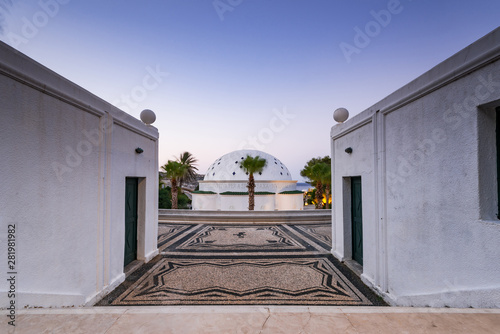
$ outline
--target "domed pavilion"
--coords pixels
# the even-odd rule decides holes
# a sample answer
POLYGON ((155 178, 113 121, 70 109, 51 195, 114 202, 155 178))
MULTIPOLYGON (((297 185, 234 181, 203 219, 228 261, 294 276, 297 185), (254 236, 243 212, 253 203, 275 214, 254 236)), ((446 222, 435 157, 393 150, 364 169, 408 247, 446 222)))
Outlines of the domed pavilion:
POLYGON ((254 157, 258 156, 268 162, 261 173, 254 174, 255 184, 255 210, 262 211, 287 210, 303 210, 303 193, 295 188, 298 181, 293 181, 290 173, 286 166, 277 158, 267 153, 256 150, 239 150, 224 155, 215 161, 208 169, 203 180, 199 184, 199 191, 193 192, 192 204, 193 210, 248 211, 248 191, 247 187, 248 177, 241 164, 247 155, 254 157))

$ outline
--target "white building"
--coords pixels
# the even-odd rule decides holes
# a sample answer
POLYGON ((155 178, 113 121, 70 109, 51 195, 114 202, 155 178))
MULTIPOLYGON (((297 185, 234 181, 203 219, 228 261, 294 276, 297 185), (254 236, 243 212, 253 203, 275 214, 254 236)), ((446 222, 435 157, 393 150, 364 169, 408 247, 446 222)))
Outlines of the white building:
MULTIPOLYGON (((0 202, 0 254, 2 275, 15 272, 15 304, 17 308, 30 307, 53 307, 91 305, 124 280, 124 263, 137 259, 147 262, 158 253, 157 242, 158 132, 156 128, 146 125, 8 46, 0 41, 0 177, 1 181, 0 202), (15 263, 12 268, 7 267, 7 242, 9 225, 15 232, 15 263)), ((0 284, 0 301, 9 301, 7 293, 11 288, 5 278, 0 284)))
POLYGON ((254 174, 256 186, 255 191, 255 210, 260 211, 289 210, 303 210, 303 192, 296 190, 297 181, 293 181, 290 172, 282 162, 270 154, 255 150, 239 150, 227 154, 219 158, 210 166, 205 175, 204 180, 199 182, 199 191, 193 193, 192 204, 193 210, 248 211, 248 191, 247 187, 248 177, 240 163, 248 156, 259 156, 267 161, 266 166, 261 173, 254 174))
POLYGON ((355 261, 359 263, 363 281, 376 289, 390 302, 397 305, 469 307, 500 307, 500 249, 499 190, 500 132, 500 27, 366 110, 344 123, 333 126, 331 132, 333 199, 333 252, 336 257, 349 263, 355 261))

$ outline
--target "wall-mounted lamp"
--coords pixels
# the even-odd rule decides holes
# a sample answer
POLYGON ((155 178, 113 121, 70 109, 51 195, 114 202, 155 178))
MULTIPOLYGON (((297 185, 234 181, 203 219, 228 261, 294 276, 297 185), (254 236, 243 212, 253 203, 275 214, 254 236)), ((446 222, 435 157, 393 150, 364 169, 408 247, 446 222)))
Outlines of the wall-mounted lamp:
POLYGON ((349 154, 351 154, 353 151, 354 150, 350 147, 349 147, 345 149, 345 152, 349 154))
POLYGON ((143 153, 145 151, 141 148, 139 147, 135 149, 135 152, 139 154, 143 153))

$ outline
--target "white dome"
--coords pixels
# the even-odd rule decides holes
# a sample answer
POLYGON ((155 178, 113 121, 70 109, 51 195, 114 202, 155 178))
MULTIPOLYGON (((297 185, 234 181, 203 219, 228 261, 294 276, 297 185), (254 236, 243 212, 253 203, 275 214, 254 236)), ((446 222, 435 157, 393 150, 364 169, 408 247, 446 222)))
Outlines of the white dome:
POLYGON ((249 155, 253 157, 258 156, 266 160, 267 163, 262 172, 254 174, 255 180, 278 181, 290 181, 292 178, 288 169, 280 160, 269 154, 258 150, 238 150, 224 155, 215 161, 208 169, 204 178, 205 181, 224 181, 228 180, 243 181, 248 181, 248 176, 241 166, 241 162, 249 155))

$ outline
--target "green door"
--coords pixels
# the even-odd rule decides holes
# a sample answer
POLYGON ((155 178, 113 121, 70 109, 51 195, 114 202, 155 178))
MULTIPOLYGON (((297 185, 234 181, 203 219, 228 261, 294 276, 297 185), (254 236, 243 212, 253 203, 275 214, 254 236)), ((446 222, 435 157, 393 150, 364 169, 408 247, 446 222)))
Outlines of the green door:
POLYGON ((498 195, 497 200, 498 198, 497 205, 498 205, 497 218, 500 219, 500 107, 499 107, 497 108, 496 109, 496 138, 497 160, 497 189, 498 195))
POLYGON ((362 198, 361 177, 352 177, 351 180, 351 208, 352 224, 351 228, 352 234, 352 258, 360 264, 363 265, 363 249, 362 226, 362 198))
POLYGON ((125 266, 137 258, 137 205, 138 187, 138 183, 137 178, 126 178, 125 201, 125 245, 124 264, 125 266))

